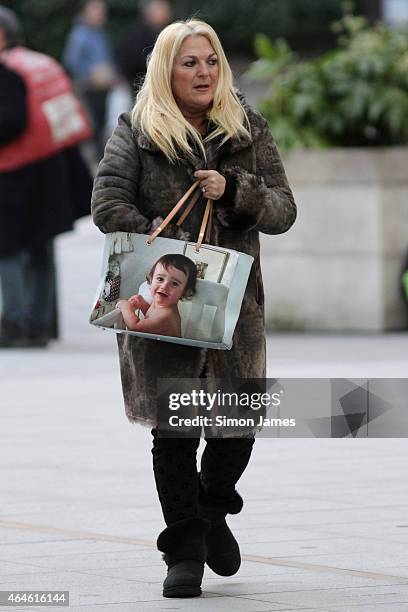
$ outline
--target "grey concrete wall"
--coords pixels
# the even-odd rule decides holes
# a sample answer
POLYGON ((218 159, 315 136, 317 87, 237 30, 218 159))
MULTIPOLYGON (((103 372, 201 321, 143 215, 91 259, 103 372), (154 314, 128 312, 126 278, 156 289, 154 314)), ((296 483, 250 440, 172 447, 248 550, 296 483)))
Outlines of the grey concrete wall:
POLYGON ((352 149, 338 149, 323 151, 296 151, 284 158, 284 164, 298 207, 298 217, 295 225, 289 232, 280 236, 261 236, 262 262, 266 299, 266 319, 269 327, 283 329, 376 331, 402 328, 406 325, 404 305, 399 290, 400 271, 408 243, 408 147, 374 150, 352 149))

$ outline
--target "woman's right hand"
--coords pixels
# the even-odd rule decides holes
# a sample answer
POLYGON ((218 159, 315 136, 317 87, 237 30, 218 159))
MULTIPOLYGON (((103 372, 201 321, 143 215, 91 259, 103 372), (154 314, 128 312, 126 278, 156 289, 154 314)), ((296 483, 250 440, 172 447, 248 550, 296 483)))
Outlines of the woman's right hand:
POLYGON ((199 187, 202 191, 205 198, 210 199, 215 201, 220 199, 224 194, 226 186, 226 181, 225 177, 215 170, 202 170, 194 172, 194 177, 200 181, 199 187))

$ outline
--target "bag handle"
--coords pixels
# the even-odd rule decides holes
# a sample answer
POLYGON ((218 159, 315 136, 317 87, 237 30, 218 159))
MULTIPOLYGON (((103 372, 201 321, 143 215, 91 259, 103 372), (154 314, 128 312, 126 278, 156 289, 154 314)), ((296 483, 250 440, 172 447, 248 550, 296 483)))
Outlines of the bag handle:
POLYGON ((208 244, 210 241, 212 225, 213 217, 213 210, 214 206, 213 205, 213 200, 208 200, 206 204, 210 203, 209 216, 206 232, 205 239, 208 244))
POLYGON ((192 197, 187 207, 184 211, 179 219, 176 223, 179 227, 183 223, 185 219, 191 211, 195 204, 198 200, 200 196, 200 191, 198 190, 192 197))
MULTIPOLYGON (((176 204, 161 224, 149 237, 147 242, 150 246, 155 239, 167 226, 199 184, 196 180, 176 204)), ((213 210, 213 201, 208 199, 196 246, 196 251, 198 253, 205 234, 206 241, 209 241, 211 232, 211 226, 213 210)), ((180 226, 190 212, 200 196, 200 192, 196 192, 189 204, 177 222, 177 225, 180 226)))
POLYGON ((193 184, 180 199, 161 224, 149 237, 146 244, 150 245, 154 240, 165 228, 177 213, 181 207, 198 185, 200 181, 195 181, 193 184))
MULTIPOLYGON (((198 200, 200 195, 198 190, 193 196, 189 204, 177 222, 177 225, 180 226, 191 211, 194 206, 198 200)), ((211 231, 212 226, 213 208, 213 200, 207 200, 207 206, 209 202, 210 204, 207 225, 205 235, 205 241, 208 242, 210 241, 211 231)), ((198 251, 202 243, 202 239, 197 242, 196 250, 198 251)), ((199 231, 204 231, 205 227, 204 222, 199 231)))
POLYGON ((212 221, 212 217, 213 201, 208 198, 205 211, 198 238, 196 245, 196 252, 199 252, 205 233, 206 240, 209 240, 210 232, 210 224, 208 224, 208 220, 212 221))

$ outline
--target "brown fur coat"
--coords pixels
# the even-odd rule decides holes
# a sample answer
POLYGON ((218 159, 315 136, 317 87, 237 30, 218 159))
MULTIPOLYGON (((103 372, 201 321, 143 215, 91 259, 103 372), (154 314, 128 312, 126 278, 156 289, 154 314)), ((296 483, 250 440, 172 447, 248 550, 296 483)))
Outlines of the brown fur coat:
MULTIPOLYGON (((154 341, 126 334, 117 334, 123 392, 128 420, 156 426, 156 378, 198 378, 206 362, 207 376, 214 377, 260 378, 265 376, 266 362, 264 328, 263 288, 259 255, 259 233, 276 234, 286 232, 296 220, 296 206, 279 155, 266 122, 258 112, 245 105, 251 126, 251 138, 231 139, 220 148, 214 140, 207 147, 207 169, 215 169, 227 178, 229 188, 223 198, 215 203, 211 243, 246 253, 255 257, 230 351, 208 350, 170 343, 154 341)), ((206 167, 203 159, 198 156, 194 162, 186 159, 172 166, 161 151, 142 132, 132 130, 129 114, 121 115, 119 123, 108 143, 95 180, 92 201, 92 211, 95 224, 105 233, 120 231, 148 234, 153 223, 157 224, 157 218, 166 216, 194 180, 193 172, 206 167)), ((205 201, 201 198, 183 224, 183 230, 190 233, 191 240, 196 240, 204 211, 205 201)), ((183 238, 180 228, 171 224, 161 236, 183 238)))

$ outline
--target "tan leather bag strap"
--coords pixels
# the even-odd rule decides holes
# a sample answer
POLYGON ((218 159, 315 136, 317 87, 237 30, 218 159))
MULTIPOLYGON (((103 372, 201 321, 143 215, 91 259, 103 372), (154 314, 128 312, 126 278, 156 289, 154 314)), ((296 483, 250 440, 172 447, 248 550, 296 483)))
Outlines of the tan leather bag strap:
POLYGON ((177 222, 177 225, 180 226, 191 211, 195 204, 198 200, 201 194, 200 190, 197 190, 193 195, 190 201, 190 202, 177 222))
POLYGON ((198 239, 196 245, 196 252, 199 252, 206 230, 208 221, 209 220, 212 208, 212 200, 207 200, 206 208, 200 230, 198 239))
MULTIPOLYGON (((158 228, 150 235, 146 243, 150 245, 155 239, 165 228, 170 222, 199 184, 199 180, 193 183, 193 184, 180 199, 158 228)), ((198 253, 205 235, 205 240, 209 243, 211 232, 211 228, 213 213, 213 200, 207 200, 206 207, 198 238, 196 245, 196 250, 198 253)), ((201 192, 197 191, 193 196, 189 204, 182 214, 180 218, 177 222, 177 225, 180 226, 191 211, 198 200, 201 192)))
POLYGON ((193 182, 193 184, 180 199, 158 228, 150 235, 147 241, 147 244, 151 244, 154 240, 163 230, 173 218, 181 207, 198 185, 199 181, 193 182))
POLYGON ((214 208, 213 204, 214 204, 213 200, 208 200, 209 203, 210 201, 210 205, 209 216, 206 231, 205 240, 208 244, 210 242, 212 225, 213 215, 213 208, 214 208))

